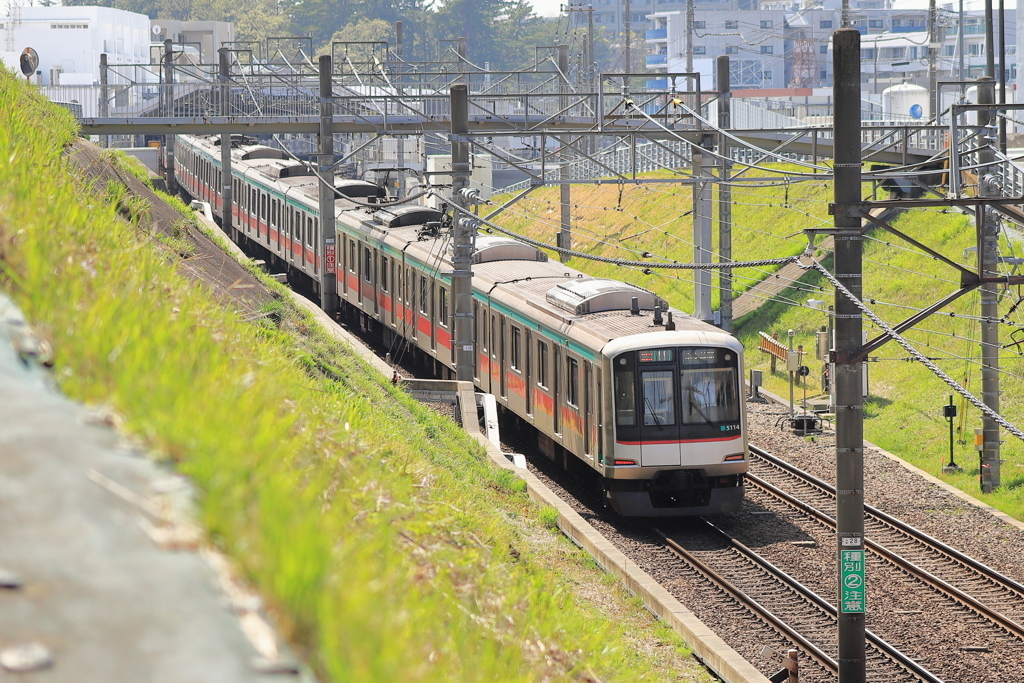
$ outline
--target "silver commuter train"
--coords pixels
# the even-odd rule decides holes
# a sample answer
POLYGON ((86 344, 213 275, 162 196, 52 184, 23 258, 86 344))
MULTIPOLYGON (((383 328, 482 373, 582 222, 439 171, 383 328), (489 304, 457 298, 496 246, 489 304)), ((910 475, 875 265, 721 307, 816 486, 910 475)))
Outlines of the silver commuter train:
MULTIPOLYGON (((473 270, 475 383, 480 390, 493 394, 499 405, 536 429, 538 446, 545 454, 567 466, 571 456, 598 472, 605 501, 622 515, 677 516, 730 512, 740 509, 748 460, 743 392, 743 348, 733 336, 673 309, 652 293, 624 282, 590 277, 549 259, 542 251, 511 239, 481 234, 477 239, 473 270), (673 323, 660 318, 671 311, 673 323)), ((442 213, 420 205, 373 206, 387 198, 381 186, 360 180, 336 180, 337 251, 335 264, 321 255, 316 179, 306 166, 267 146, 240 144, 232 149, 233 222, 240 238, 261 248, 268 259, 317 290, 323 267, 336 268, 339 299, 367 325, 380 329, 386 343, 404 340, 448 376, 453 373, 450 263, 447 237, 436 229, 442 213)), ((220 139, 180 135, 175 162, 178 180, 193 197, 209 202, 220 212, 220 139)))

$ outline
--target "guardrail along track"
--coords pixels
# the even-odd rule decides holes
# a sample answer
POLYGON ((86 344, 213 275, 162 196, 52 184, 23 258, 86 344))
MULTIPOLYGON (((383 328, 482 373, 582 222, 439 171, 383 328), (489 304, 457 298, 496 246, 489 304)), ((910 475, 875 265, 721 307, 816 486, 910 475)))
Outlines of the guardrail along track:
MULTIPOLYGON (((865 505, 865 546, 868 550, 905 571, 1018 638, 1024 641, 1024 586, 923 532, 869 505, 865 505)), ((831 528, 835 529, 835 490, 833 486, 757 447, 751 446, 753 472, 748 475, 748 482, 788 505, 799 510, 831 528), (784 490, 782 486, 799 489, 799 497, 784 490)))
MULTIPOLYGON (((670 550, 695 572, 723 592, 755 619, 765 624, 802 652, 801 679, 812 681, 835 679, 838 675, 836 635, 837 631, 835 607, 743 544, 705 520, 706 526, 684 541, 689 549, 671 535, 651 526, 652 532, 661 538, 670 550)), ((904 681, 941 683, 940 679, 894 647, 868 631, 867 657, 871 680, 899 683, 904 681)))

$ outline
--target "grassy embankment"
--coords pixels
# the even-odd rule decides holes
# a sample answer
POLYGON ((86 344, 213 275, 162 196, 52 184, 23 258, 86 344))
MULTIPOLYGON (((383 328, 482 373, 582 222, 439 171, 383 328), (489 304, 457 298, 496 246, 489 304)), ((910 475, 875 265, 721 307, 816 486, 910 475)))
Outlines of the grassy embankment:
MULTIPOLYGON (((941 466, 948 460, 948 429, 940 409, 951 391, 919 363, 901 361, 908 354, 892 342, 872 355, 880 360, 869 365, 870 397, 866 408, 865 438, 1018 518, 1024 520, 1024 447, 1010 435, 1003 446, 1003 487, 991 495, 981 496, 978 485, 978 458, 972 448, 973 428, 980 425, 980 412, 958 399, 960 436, 967 444, 955 444, 955 461, 966 469, 960 475, 940 475, 941 466)), ((692 261, 692 225, 686 213, 692 206, 689 188, 627 187, 621 201, 624 211, 589 207, 616 207, 621 202, 617 190, 610 186, 574 186, 572 192, 573 209, 574 248, 597 254, 632 259, 627 248, 685 262, 692 261)), ((822 222, 831 223, 826 211, 832 188, 816 180, 787 188, 734 189, 734 259, 745 260, 799 254, 807 240, 792 234, 822 222)), ((885 321, 897 322, 914 312, 903 307, 921 308, 957 287, 958 275, 927 255, 904 249, 898 239, 877 232, 865 244, 865 297, 877 301, 873 307, 885 321)), ((757 332, 778 332, 784 341, 789 328, 796 332, 795 342, 809 350, 814 379, 820 366, 814 359, 814 331, 827 322, 823 312, 773 301, 737 322, 737 334, 747 346, 747 367, 764 370, 766 388, 788 396, 788 376, 781 372, 770 378, 768 359, 757 350, 757 332)), ((906 334, 927 357, 959 356, 974 359, 974 363, 954 359, 937 361, 945 371, 980 398, 979 346, 964 339, 979 337, 978 322, 961 317, 935 316, 906 334)), ((918 211, 895 218, 895 226, 951 258, 969 264, 973 255, 963 260, 963 250, 974 245, 974 231, 963 214, 918 211)), ((682 310, 692 310, 692 277, 689 273, 644 275, 638 271, 573 258, 572 266, 594 275, 623 279, 658 292, 682 310)), ((498 220, 505 226, 553 244, 558 227, 558 189, 540 189, 521 202, 517 213, 498 220)), ((1014 424, 1024 424, 1024 361, 1013 348, 1000 351, 1003 368, 1017 376, 1002 375, 1001 411, 1014 424)), ((780 299, 804 302, 808 298, 832 300, 831 287, 811 272, 799 289, 788 289, 780 299)), ((959 315, 979 315, 977 293, 967 295, 947 309, 959 315)), ((765 277, 748 269, 737 271, 737 292, 751 285, 743 276, 765 277)), ((1009 291, 999 305, 1003 316, 1017 297, 1009 291)), ((1013 327, 1000 332, 1005 344, 1013 327)), ((810 383, 807 396, 814 395, 817 382, 810 383)), ((1005 241, 1001 253, 1012 253, 1005 241)))
POLYGON ((200 514, 212 541, 228 553, 263 594, 281 630, 311 662, 325 681, 707 680, 675 635, 660 627, 587 558, 550 528, 551 513, 532 506, 515 476, 491 466, 481 448, 450 422, 391 386, 282 300, 258 322, 244 322, 202 288, 190 285, 174 273, 179 251, 122 218, 133 215, 144 223, 144 206, 133 212, 115 188, 87 187, 71 173, 60 152, 76 133, 71 118, 0 69, 0 273, 0 282, 54 349, 56 375, 64 392, 77 399, 110 407, 123 418, 123 429, 193 479, 200 491, 200 514), (120 199, 121 212, 107 199, 120 199))

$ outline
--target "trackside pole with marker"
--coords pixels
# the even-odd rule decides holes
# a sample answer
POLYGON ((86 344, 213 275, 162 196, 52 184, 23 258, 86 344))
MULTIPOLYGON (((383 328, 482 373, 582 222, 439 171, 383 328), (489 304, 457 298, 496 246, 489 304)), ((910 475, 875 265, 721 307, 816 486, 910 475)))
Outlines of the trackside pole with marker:
MULTIPOLYGON (((453 212, 453 271, 451 276, 454 317, 453 359, 456 367, 456 380, 473 382, 474 366, 473 318, 472 301, 472 259, 476 233, 476 221, 460 212, 453 212)), ((453 201, 460 206, 466 206, 471 174, 469 146, 464 137, 468 132, 468 90, 465 84, 457 84, 450 87, 451 107, 452 193, 453 201)))
POLYGON ((337 294, 335 204, 334 175, 333 116, 332 59, 330 55, 319 56, 320 127, 318 138, 319 151, 317 167, 320 178, 318 195, 322 246, 321 267, 321 308, 330 316, 335 316, 338 307, 337 294))
MULTIPOLYGON (((834 344, 836 399, 837 513, 839 683, 864 683, 866 674, 865 646, 864 513, 862 361, 852 353, 863 344, 861 310, 837 290, 835 297, 836 320, 834 344)), ((834 56, 834 201, 838 207, 861 201, 860 34, 856 29, 840 29, 833 34, 834 56)), ((835 277, 858 299, 862 296, 862 237, 861 220, 845 211, 835 210, 835 277)))
MULTIPOLYGON (((175 108, 174 90, 173 86, 174 78, 173 60, 174 56, 173 43, 172 39, 165 39, 164 44, 164 62, 163 66, 164 78, 165 116, 173 117, 175 108)), ((175 134, 165 135, 164 158, 165 188, 168 194, 177 195, 177 190, 174 165, 175 153, 175 134)))

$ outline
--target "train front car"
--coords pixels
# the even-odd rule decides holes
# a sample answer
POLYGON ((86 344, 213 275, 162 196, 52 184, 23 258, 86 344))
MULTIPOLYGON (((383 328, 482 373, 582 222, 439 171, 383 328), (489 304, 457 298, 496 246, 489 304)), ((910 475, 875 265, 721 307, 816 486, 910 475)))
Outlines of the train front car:
POLYGON ((743 478, 748 466, 744 396, 741 380, 743 376, 743 348, 735 338, 697 321, 682 319, 677 331, 632 335, 610 342, 603 351, 612 378, 611 413, 613 456, 605 461, 604 485, 606 501, 620 514, 631 516, 675 516, 716 514, 740 510, 743 496, 743 478))

